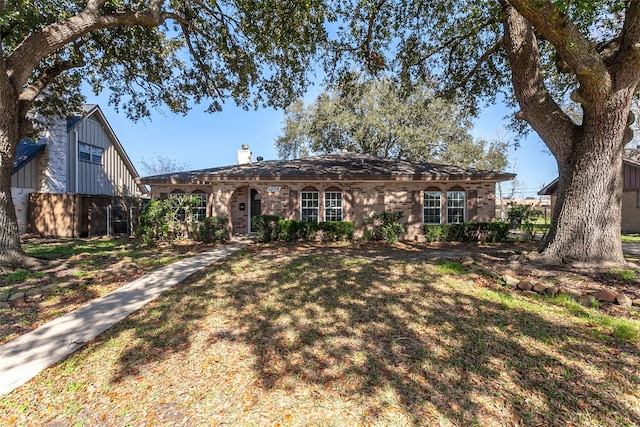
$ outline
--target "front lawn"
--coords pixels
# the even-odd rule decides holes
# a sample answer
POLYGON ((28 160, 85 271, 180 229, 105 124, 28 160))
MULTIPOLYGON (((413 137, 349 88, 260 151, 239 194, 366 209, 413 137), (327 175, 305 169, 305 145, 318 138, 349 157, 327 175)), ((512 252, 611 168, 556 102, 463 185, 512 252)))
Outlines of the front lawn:
POLYGON ((45 323, 67 313, 92 300, 104 295, 153 270, 181 259, 211 248, 211 245, 191 242, 164 243, 157 245, 148 245, 137 239, 125 238, 112 239, 98 238, 88 239, 33 239, 26 242, 22 247, 28 255, 48 260, 44 268, 40 271, 22 269, 4 274, 0 273, 0 345, 45 323))
POLYGON ((65 361, 49 369, 0 401, 0 425, 228 425, 232 426, 285 425, 440 425, 444 426, 493 425, 593 425, 622 426, 640 425, 640 322, 632 319, 615 319, 562 300, 526 296, 507 289, 435 252, 397 246, 336 244, 327 246, 303 245, 255 245, 198 274, 123 321, 65 361))

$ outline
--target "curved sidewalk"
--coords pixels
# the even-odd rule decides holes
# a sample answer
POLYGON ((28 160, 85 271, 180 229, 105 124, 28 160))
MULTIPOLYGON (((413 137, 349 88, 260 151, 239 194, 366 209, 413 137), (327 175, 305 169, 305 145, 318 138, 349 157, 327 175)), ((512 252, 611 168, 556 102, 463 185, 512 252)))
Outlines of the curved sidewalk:
POLYGON ((215 262, 223 259, 247 246, 251 241, 247 238, 241 238, 220 246, 212 250, 187 258, 153 271, 140 278, 121 287, 111 293, 90 302, 77 309, 11 341, 0 346, 0 396, 8 393, 31 379, 44 369, 60 361, 115 324, 159 296, 164 291, 171 288, 190 276, 215 262))

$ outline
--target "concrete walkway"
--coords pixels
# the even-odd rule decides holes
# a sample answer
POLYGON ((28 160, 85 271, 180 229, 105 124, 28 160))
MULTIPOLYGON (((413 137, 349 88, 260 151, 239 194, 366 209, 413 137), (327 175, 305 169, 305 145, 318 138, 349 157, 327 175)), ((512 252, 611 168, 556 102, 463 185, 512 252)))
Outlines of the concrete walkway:
POLYGON ((109 294, 90 302, 68 314, 52 321, 1 346, 0 347, 0 396, 8 393, 31 379, 44 369, 60 361, 115 324, 193 274, 215 262, 223 259, 251 243, 248 238, 241 238, 211 250, 158 269, 120 288, 109 294))

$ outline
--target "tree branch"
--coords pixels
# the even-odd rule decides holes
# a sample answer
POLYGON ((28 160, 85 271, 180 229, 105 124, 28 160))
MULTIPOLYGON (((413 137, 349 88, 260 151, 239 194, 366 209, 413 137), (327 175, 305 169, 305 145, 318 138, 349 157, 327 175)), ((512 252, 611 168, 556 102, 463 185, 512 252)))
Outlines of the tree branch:
POLYGON ((633 0, 628 2, 625 11, 625 19, 620 39, 620 45, 612 65, 613 72, 616 76, 616 84, 619 88, 630 86, 637 86, 639 80, 637 71, 640 66, 640 1, 633 0))
POLYGON ((546 144, 559 162, 563 162, 568 158, 570 146, 566 142, 572 140, 572 135, 578 128, 552 98, 545 85, 540 59, 540 54, 534 29, 525 18, 509 5, 505 3, 504 34, 504 46, 510 62, 513 88, 521 110, 515 117, 528 122, 546 144))
POLYGON ((31 83, 23 89, 19 96, 19 101, 32 102, 40 94, 42 90, 50 84, 59 76, 66 71, 84 66, 85 62, 79 54, 78 54, 68 60, 59 60, 49 67, 43 70, 38 76, 33 79, 31 83))
POLYGON ((107 0, 91 0, 82 12, 62 22, 49 25, 27 36, 14 50, 7 58, 7 73, 16 88, 21 88, 25 85, 40 61, 66 45, 93 31, 125 25, 130 26, 136 25, 145 26, 160 26, 169 16, 161 13, 162 0, 150 0, 147 12, 131 11, 107 14, 101 14, 100 9, 107 0))
POLYGON ((371 52, 371 44, 373 37, 373 28, 378 14, 387 0, 379 0, 377 4, 374 6, 368 21, 367 33, 361 47, 365 55, 367 67, 374 72, 379 70, 382 66, 381 61, 384 61, 377 52, 371 52))
POLYGON ((586 100, 607 94, 612 88, 612 80, 608 70, 595 47, 566 16, 556 5, 547 0, 536 0, 534 7, 529 0, 508 0, 508 3, 538 31, 542 37, 553 45, 561 59, 576 76, 581 86, 580 90, 582 99, 586 100))

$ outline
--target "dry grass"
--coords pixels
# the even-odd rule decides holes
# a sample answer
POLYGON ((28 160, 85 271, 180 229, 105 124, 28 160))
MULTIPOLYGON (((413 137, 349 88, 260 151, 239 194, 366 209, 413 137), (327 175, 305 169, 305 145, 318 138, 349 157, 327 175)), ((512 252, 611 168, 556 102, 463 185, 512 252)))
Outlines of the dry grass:
POLYGON ((147 245, 138 239, 125 238, 111 239, 101 238, 79 239, 38 239, 30 239, 24 246, 26 253, 49 261, 41 271, 21 270, 13 272, 0 273, 0 295, 19 292, 26 293, 26 298, 10 302, 10 307, 0 307, 0 345, 17 337, 71 311, 92 300, 107 294, 153 270, 181 259, 210 249, 212 245, 193 242, 164 243, 157 245, 147 245))
POLYGON ((209 268, 129 317, 67 360, 48 370, 0 401, 0 425, 139 425, 328 425, 440 425, 445 426, 492 425, 640 425, 640 347, 619 337, 602 322, 594 323, 584 310, 576 313, 556 303, 510 294, 452 262, 427 260, 423 252, 372 245, 354 246, 346 244, 330 246, 264 246, 247 249, 224 263, 209 268))

